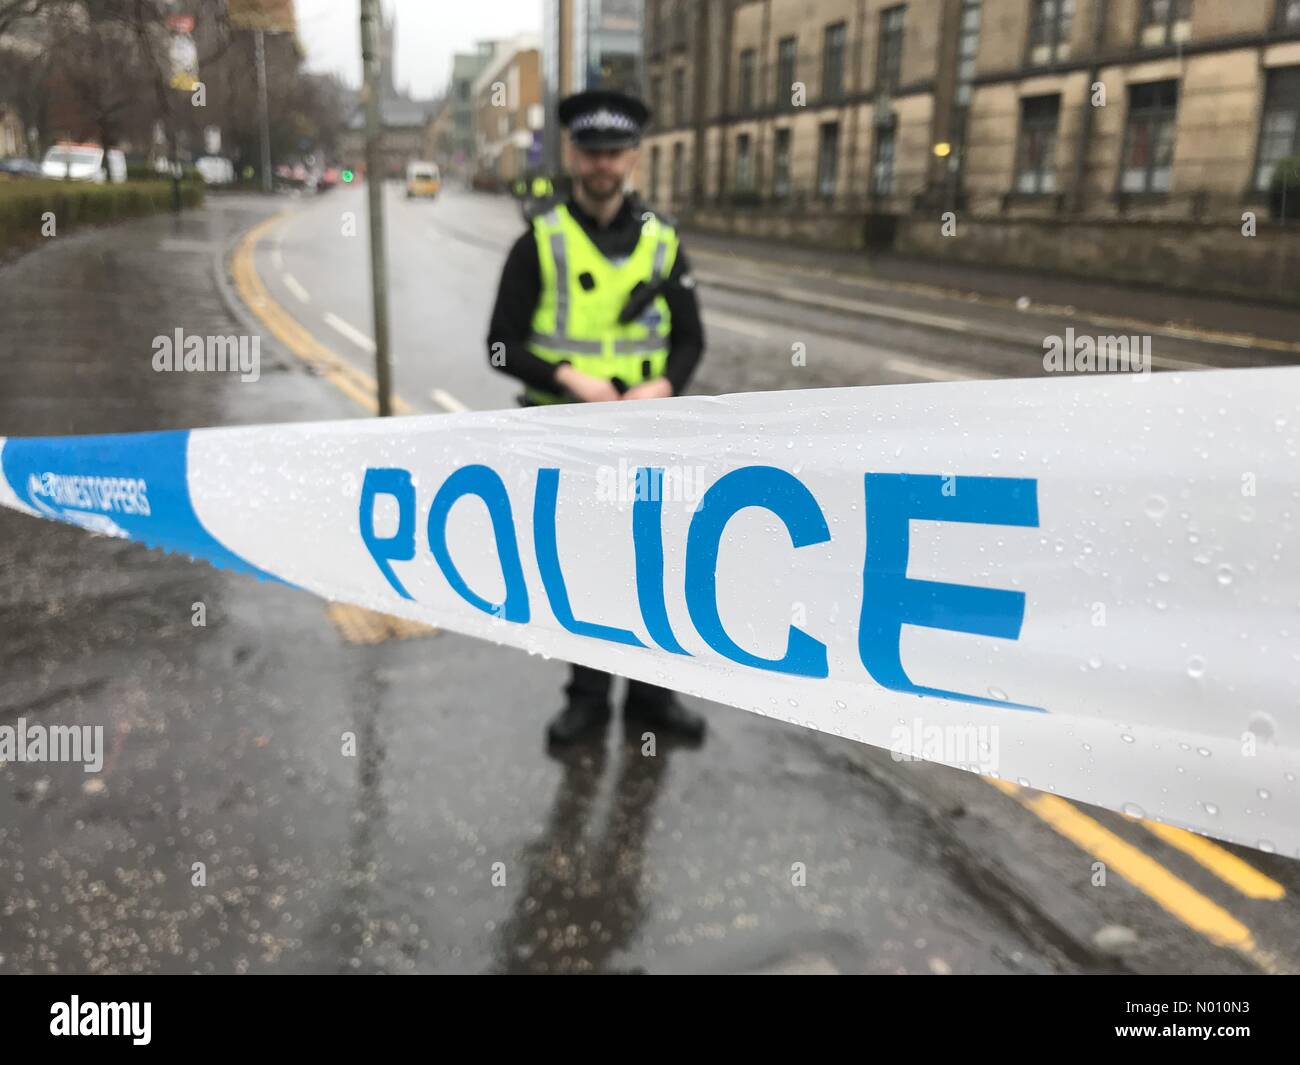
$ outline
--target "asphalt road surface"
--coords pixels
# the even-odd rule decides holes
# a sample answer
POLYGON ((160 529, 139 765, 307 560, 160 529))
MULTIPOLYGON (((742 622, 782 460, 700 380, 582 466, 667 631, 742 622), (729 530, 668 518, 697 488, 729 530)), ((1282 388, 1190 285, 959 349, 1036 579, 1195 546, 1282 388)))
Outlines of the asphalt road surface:
MULTIPOLYGON (((712 732, 701 750, 662 749, 650 759, 614 725, 607 742, 556 761, 543 751, 543 724, 558 706, 564 665, 447 633, 394 630, 299 594, 132 545, 3 511, 0 525, 0 719, 102 725, 110 741, 102 773, 70 765, 0 764, 0 972, 661 971, 1003 973, 1105 971, 1245 973, 1300 970, 1300 862, 1165 833, 1115 814, 1074 805, 1050 823, 1023 792, 938 766, 892 762, 886 752, 699 701, 712 732)), ((212 198, 203 211, 61 238, 0 269, 0 432, 13 436, 349 417, 363 413, 319 359, 325 350, 362 375, 372 372, 364 194, 356 187, 309 199, 212 198), (151 337, 173 331, 225 335, 250 322, 263 332, 264 369, 257 385, 150 371, 151 337), (259 308, 241 300, 250 267, 267 294, 259 308), (239 238, 278 212, 252 244, 239 238)), ((1041 374, 1042 338, 1077 318, 767 263, 688 243, 700 277, 709 349, 693 390, 703 393, 1041 374)), ((488 368, 484 337, 504 250, 523 227, 510 201, 452 190, 435 202, 408 202, 394 186, 386 191, 396 389, 413 411, 509 407, 518 388, 488 368)), ((1153 337, 1153 355, 1181 367, 1278 362, 1286 349, 1176 329, 1153 337)))

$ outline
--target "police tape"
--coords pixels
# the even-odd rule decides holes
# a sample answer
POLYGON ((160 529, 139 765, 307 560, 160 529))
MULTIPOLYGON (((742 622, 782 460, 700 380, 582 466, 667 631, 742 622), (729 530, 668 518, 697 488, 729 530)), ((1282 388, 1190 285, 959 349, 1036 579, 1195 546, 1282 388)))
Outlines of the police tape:
POLYGON ((82 437, 0 440, 0 504, 189 555, 340 600, 649 682, 891 750, 896 757, 934 760, 1291 856, 1300 856, 1300 369, 1273 369, 814 390, 369 420, 82 437))

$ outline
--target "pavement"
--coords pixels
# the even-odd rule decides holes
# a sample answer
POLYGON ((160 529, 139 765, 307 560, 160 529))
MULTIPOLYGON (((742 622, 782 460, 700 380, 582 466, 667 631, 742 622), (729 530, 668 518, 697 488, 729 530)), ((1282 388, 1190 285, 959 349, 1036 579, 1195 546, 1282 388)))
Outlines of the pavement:
POLYGON ((1025 269, 912 257, 886 252, 868 253, 804 247, 765 239, 723 235, 686 228, 683 235, 697 255, 746 259, 772 266, 790 268, 828 278, 851 279, 878 287, 1001 305, 1024 303, 1026 309, 1073 309, 1081 314, 1294 342, 1300 337, 1300 308, 1239 299, 1166 291, 1156 286, 1112 282, 1025 269))
MULTIPOLYGON (((1300 863, 1274 855, 1157 833, 1146 824, 937 766, 894 762, 886 752, 693 699, 712 727, 705 747, 647 756, 615 726, 605 742, 556 761, 542 750, 543 724, 557 706, 563 665, 478 641, 342 612, 298 592, 5 511, 0 516, 0 718, 102 725, 111 743, 101 774, 66 765, 0 764, 0 971, 7 972, 1178 972, 1268 972, 1300 969, 1300 863)), ((356 188, 305 200, 213 196, 202 211, 61 237, 0 270, 0 432, 14 437, 364 416, 369 367, 363 192, 356 188), (263 345, 261 379, 152 371, 152 338, 178 329, 201 335, 256 331, 263 345)), ((793 297, 782 302, 704 283, 710 351, 695 390, 886 382, 1034 370, 1019 340, 1058 322, 926 293, 842 294, 856 279, 782 275, 793 297), (881 304, 884 315, 816 306, 817 299, 881 304), (811 373, 792 367, 787 353, 799 337, 809 344, 811 373)), ((515 388, 487 369, 483 339, 503 250, 522 227, 508 202, 453 191, 436 203, 410 203, 388 190, 397 388, 410 412, 509 405, 515 388)), ((1167 337, 1166 356, 1204 363, 1251 357, 1244 347, 1199 334, 1167 337)), ((703 262, 698 267, 738 286, 776 283, 762 259, 703 262)))

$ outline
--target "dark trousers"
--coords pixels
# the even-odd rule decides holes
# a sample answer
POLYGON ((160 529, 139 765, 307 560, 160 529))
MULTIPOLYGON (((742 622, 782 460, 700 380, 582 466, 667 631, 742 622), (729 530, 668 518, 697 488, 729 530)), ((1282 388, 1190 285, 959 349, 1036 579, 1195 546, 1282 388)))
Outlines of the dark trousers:
MULTIPOLYGON (((570 681, 565 690, 569 698, 574 701, 608 702, 613 675, 583 666, 572 664, 570 681)), ((626 700, 642 708, 651 710, 663 707, 672 693, 668 689, 629 679, 626 700)))

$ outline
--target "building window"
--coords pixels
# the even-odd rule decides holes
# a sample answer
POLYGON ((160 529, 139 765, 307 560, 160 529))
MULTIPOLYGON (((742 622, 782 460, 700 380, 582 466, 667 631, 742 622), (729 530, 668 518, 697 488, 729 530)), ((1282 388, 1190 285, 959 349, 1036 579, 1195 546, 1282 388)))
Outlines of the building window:
POLYGON ((685 83, 685 69, 680 67, 673 71, 672 93, 673 97, 673 117, 674 125, 680 126, 686 124, 685 83))
POLYGON ((793 36, 780 39, 778 46, 776 97, 776 109, 788 109, 792 106, 793 86, 796 74, 796 57, 797 39, 793 36))
POLYGON ((821 124, 819 133, 818 170, 817 184, 818 196, 829 199, 835 195, 837 183, 838 169, 839 124, 834 122, 821 124))
POLYGON ((684 198, 684 152, 682 142, 677 142, 672 149, 671 195, 674 205, 680 204, 684 198))
POLYGON ((1257 191, 1268 191, 1276 164, 1283 158, 1300 152, 1300 67, 1269 69, 1254 184, 1257 191))
POLYGON ((786 199, 790 194, 790 164, 791 130, 787 128, 776 130, 773 153, 773 197, 777 199, 786 199))
POLYGON ((652 204, 658 203, 659 197, 659 185, 661 150, 660 146, 656 145, 651 148, 649 167, 649 188, 650 200, 652 204))
POLYGON ((876 140, 873 153, 871 183, 873 194, 877 196, 889 196, 893 194, 894 181, 895 129, 891 126, 877 126, 876 131, 876 140))
POLYGON ((651 18, 651 45, 650 50, 652 54, 656 54, 662 50, 665 42, 663 20, 663 10, 668 0, 649 0, 652 5, 651 18))
POLYGON ((735 189, 740 192, 749 192, 753 190, 753 162, 751 137, 747 132, 737 135, 736 146, 735 171, 735 189))
POLYGON ((827 26, 824 33, 822 70, 823 76, 823 99, 837 99, 842 96, 844 89, 844 65, 846 34, 846 25, 843 21, 827 26))
POLYGON ((1129 86, 1129 107, 1122 161, 1120 188, 1121 193, 1163 193, 1169 191, 1175 132, 1178 86, 1176 80, 1129 86))
POLYGON ((1031 15, 1029 46, 1029 62, 1033 65, 1046 65, 1069 58, 1069 40, 1073 25, 1075 0, 1034 0, 1031 15))
POLYGON ((674 47, 680 49, 685 47, 688 35, 689 9, 688 0, 678 0, 676 8, 674 23, 674 47))
POLYGON ((740 53, 739 70, 739 109, 741 113, 749 113, 753 110, 754 104, 753 96, 756 54, 753 48, 744 50, 740 53))
POLYGON ((649 99, 647 102, 651 112, 650 124, 654 126, 658 124, 660 120, 659 112, 662 101, 662 78, 657 75, 650 79, 649 99))
POLYGON ((971 83, 974 77, 981 19, 981 0, 964 0, 962 9, 958 50, 956 102, 962 106, 968 105, 971 94, 971 83))
POLYGON ((1141 0, 1140 21, 1140 44, 1146 47, 1156 47, 1176 42, 1186 41, 1190 35, 1191 0, 1141 0))
POLYGON ((877 71, 877 88, 879 92, 891 93, 898 87, 901 67, 905 10, 905 4, 881 11, 877 71))
POLYGON ((1279 0, 1278 6, 1277 23, 1279 28, 1300 30, 1300 0, 1279 0))
POLYGON ((1022 98, 1020 140, 1016 170, 1016 192, 1029 194, 1053 193, 1057 190, 1055 156, 1060 104, 1059 95, 1022 98))

